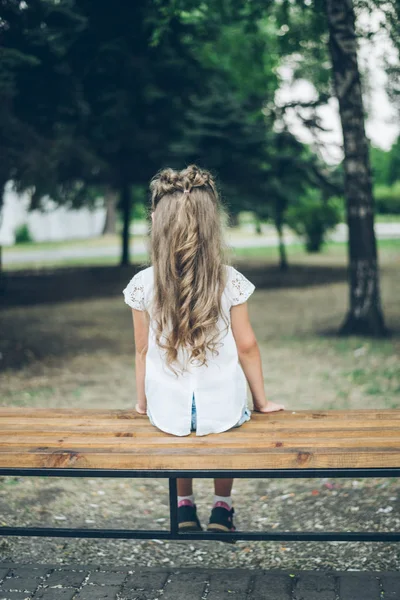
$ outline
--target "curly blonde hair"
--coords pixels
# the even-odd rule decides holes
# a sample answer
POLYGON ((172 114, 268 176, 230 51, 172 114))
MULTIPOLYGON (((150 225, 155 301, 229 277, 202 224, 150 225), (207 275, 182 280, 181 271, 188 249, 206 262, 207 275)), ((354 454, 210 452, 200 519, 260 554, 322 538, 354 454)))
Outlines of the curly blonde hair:
POLYGON ((229 259, 229 249, 223 237, 223 219, 227 219, 227 211, 219 197, 213 177, 209 172, 192 164, 179 172, 169 168, 161 170, 150 182, 151 210, 154 214, 151 232, 151 260, 154 270, 153 318, 155 323, 155 337, 157 345, 164 350, 167 366, 179 377, 172 365, 179 362, 179 353, 188 357, 181 371, 187 370, 187 362, 197 360, 200 365, 207 365, 207 353, 219 354, 217 348, 222 345, 218 340, 217 323, 221 315, 227 329, 229 322, 221 312, 221 298, 226 282, 226 269, 229 259))

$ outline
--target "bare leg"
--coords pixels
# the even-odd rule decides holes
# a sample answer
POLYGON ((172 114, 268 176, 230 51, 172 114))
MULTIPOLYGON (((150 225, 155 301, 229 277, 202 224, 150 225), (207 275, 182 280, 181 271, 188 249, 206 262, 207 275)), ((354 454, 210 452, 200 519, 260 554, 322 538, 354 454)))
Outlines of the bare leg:
POLYGON ((232 488, 233 486, 233 481, 235 481, 231 478, 219 478, 214 480, 215 494, 219 496, 222 496, 227 497, 231 495, 232 488))
POLYGON ((177 490, 178 496, 189 496, 193 494, 193 479, 191 478, 177 478, 177 490))

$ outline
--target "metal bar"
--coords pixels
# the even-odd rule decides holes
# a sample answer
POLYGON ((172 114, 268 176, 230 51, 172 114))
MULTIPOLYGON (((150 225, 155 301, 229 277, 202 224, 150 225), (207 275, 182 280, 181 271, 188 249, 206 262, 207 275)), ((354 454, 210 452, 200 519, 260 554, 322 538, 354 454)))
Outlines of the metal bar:
POLYGON ((176 478, 169 478, 169 492, 170 514, 170 531, 171 535, 178 534, 178 517, 177 494, 177 482, 176 478))
POLYGON ((204 478, 227 477, 257 479, 261 478, 272 479, 333 477, 338 478, 363 478, 386 477, 400 477, 400 467, 386 468, 348 468, 290 469, 278 470, 274 469, 252 470, 234 470, 230 469, 218 470, 164 470, 96 469, 74 468, 28 468, 14 467, 8 468, 0 467, 0 475, 7 476, 73 477, 138 478, 204 478))
POLYGON ((167 530, 143 530, 91 529, 49 528, 29 527, 25 528, 19 527, 0 527, 0 534, 7 536, 67 537, 92 538, 146 539, 189 540, 253 540, 276 541, 339 541, 353 542, 357 541, 368 542, 400 542, 400 533, 386 532, 382 533, 376 532, 250 532, 218 533, 202 532, 172 533, 167 530))
POLYGON ((163 478, 169 478, 170 524, 170 531, 160 530, 132 530, 44 528, 32 527, 0 527, 0 535, 9 536, 39 536, 62 537, 97 538, 189 540, 229 540, 298 541, 396 542, 400 541, 400 533, 358 532, 245 532, 224 533, 196 532, 179 533, 177 514, 177 477, 203 478, 226 477, 257 479, 272 479, 333 477, 341 478, 400 477, 400 467, 388 468, 344 468, 265 470, 185 470, 181 471, 169 470, 152 470, 148 471, 125 469, 118 470, 108 469, 60 468, 13 468, 0 468, 0 475, 55 477, 163 478))

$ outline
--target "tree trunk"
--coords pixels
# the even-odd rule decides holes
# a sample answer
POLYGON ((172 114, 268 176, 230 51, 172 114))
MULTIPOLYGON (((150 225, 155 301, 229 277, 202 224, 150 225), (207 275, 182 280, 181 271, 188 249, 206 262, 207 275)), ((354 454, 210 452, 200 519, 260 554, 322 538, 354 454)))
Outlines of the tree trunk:
POLYGON ((233 213, 230 213, 229 216, 229 227, 231 227, 231 228, 239 226, 239 213, 235 213, 237 212, 233 213))
POLYGON ((129 252, 129 243, 130 237, 129 233, 131 216, 132 198, 130 188, 128 184, 123 184, 120 190, 120 196, 122 217, 123 221, 122 240, 122 247, 121 266, 130 265, 129 252))
POLYGON ((275 226, 278 234, 279 240, 279 252, 280 262, 279 264, 280 270, 285 271, 288 269, 288 263, 286 249, 284 241, 283 230, 283 224, 281 218, 275 218, 275 226))
POLYGON ((351 334, 381 336, 386 333, 380 301, 379 274, 376 243, 374 231, 374 208, 371 171, 368 144, 365 131, 363 102, 357 58, 357 47, 355 31, 355 16, 352 0, 326 0, 326 4, 329 32, 329 48, 332 61, 335 90, 338 98, 344 145, 344 165, 345 179, 344 184, 347 207, 347 220, 349 231, 349 251, 350 309, 340 332, 347 335, 351 334))
POLYGON ((114 190, 107 188, 104 195, 105 202, 106 208, 106 216, 104 225, 103 230, 103 235, 108 234, 116 234, 116 214, 117 196, 114 190))

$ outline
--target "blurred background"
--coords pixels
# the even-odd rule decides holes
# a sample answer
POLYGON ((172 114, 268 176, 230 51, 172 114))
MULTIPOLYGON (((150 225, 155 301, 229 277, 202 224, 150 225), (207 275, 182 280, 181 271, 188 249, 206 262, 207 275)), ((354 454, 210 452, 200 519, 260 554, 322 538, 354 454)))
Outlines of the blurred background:
MULTIPOLYGON (((133 333, 130 311, 123 301, 122 288, 149 261, 148 181, 161 167, 183 168, 193 162, 214 172, 228 216, 224 225, 233 263, 257 286, 248 309, 260 345, 267 396, 291 409, 398 408, 400 397, 400 271, 399 4, 380 0, 353 0, 354 13, 342 14, 332 0, 204 0, 139 0, 134 2, 94 0, 2 0, 0 7, 1 52, 0 63, 0 257, 0 401, 3 406, 133 408, 136 400, 133 333), (355 20, 358 54, 339 37, 341 24, 351 32, 355 20)), ((72 518, 100 525, 103 517, 119 521, 120 482, 107 481, 84 488, 83 482, 43 483, 22 478, 3 478, 0 486, 1 510, 5 522, 45 523, 72 518), (81 515, 82 505, 89 511, 86 521, 81 515)), ((270 543, 258 564, 324 566, 343 568, 364 565, 398 568, 398 556, 381 551, 383 545, 365 544, 365 553, 353 554, 350 544, 310 553, 313 544, 289 545, 307 551, 288 559, 287 549, 270 543)), ((348 519, 361 519, 356 504, 358 491, 373 484, 346 482, 335 488, 323 482, 313 494, 297 480, 286 494, 289 483, 274 482, 270 488, 271 509, 276 523, 284 522, 282 500, 303 503, 299 510, 313 518, 322 494, 345 503, 348 519)), ((3 555, 67 560, 75 556, 123 558, 128 542, 100 546, 102 541, 4 540, 3 555)), ((378 518, 365 503, 363 521, 385 519, 390 530, 392 508, 398 500, 398 485, 375 482, 383 503, 378 518)), ((151 542, 129 542, 148 562, 155 556, 173 560, 164 545, 151 542)), ((126 490, 132 504, 149 503, 148 488, 130 483, 126 490)), ((237 484, 250 503, 266 493, 259 482, 237 484)), ((251 549, 238 545, 237 564, 256 564, 251 549)), ((205 560, 200 542, 193 551, 193 563, 205 560)), ((170 544, 177 556, 181 553, 178 542, 170 544)), ((163 520, 163 504, 154 507, 163 520)))

